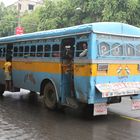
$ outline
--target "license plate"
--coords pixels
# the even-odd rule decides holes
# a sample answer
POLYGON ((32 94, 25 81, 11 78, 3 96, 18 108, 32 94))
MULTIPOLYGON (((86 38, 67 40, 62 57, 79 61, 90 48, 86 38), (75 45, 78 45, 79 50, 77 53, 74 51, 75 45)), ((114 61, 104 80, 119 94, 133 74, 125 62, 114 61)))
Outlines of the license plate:
POLYGON ((107 115, 107 104, 105 103, 96 103, 98 104, 94 104, 94 109, 93 114, 94 116, 101 115, 107 115))
POLYGON ((140 99, 132 99, 132 110, 140 110, 140 99))

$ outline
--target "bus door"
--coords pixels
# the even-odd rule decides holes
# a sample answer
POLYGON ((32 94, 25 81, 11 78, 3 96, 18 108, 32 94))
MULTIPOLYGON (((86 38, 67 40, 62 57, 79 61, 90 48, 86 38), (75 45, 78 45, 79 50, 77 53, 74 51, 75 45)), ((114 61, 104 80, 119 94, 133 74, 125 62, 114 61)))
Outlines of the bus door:
POLYGON ((63 103, 67 103, 67 99, 68 99, 72 98, 71 99, 75 97, 74 92, 74 77, 73 70, 74 64, 73 66, 74 52, 75 38, 66 38, 62 40, 61 45, 61 74, 62 72, 61 77, 61 85, 62 101, 63 103))
POLYGON ((14 44, 11 43, 7 44, 6 51, 6 58, 10 59, 12 62, 12 55, 13 49, 13 45, 14 44))
MULTIPOLYGON (((13 50, 13 45, 14 44, 11 43, 7 44, 6 48, 6 52, 5 59, 9 59, 12 63, 13 50)), ((12 87, 11 88, 13 87, 13 78, 11 84, 12 87)), ((12 72, 13 74, 13 69, 12 72)))

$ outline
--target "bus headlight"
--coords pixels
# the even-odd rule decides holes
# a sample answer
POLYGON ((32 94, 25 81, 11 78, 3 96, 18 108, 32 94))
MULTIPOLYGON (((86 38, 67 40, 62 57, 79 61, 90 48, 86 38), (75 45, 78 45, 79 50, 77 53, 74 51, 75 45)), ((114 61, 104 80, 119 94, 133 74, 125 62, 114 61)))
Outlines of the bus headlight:
POLYGON ((107 71, 108 69, 108 64, 98 64, 98 71, 107 71))

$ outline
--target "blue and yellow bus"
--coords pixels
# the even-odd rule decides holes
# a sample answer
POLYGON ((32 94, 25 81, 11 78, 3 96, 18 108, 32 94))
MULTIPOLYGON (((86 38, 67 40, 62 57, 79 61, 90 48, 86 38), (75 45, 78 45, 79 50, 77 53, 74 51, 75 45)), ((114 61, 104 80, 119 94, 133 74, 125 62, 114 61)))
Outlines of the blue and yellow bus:
POLYGON ((108 104, 121 102, 121 98, 128 95, 132 101, 132 109, 140 109, 140 29, 136 27, 126 24, 115 22, 98 22, 100 23, 95 23, 80 25, 72 27, 51 30, 19 35, 17 35, 0 38, 0 94, 2 95, 5 90, 5 80, 3 66, 7 55, 11 55, 12 59, 12 79, 13 87, 17 89, 21 88, 40 93, 40 95, 44 97, 44 102, 46 107, 53 110, 60 106, 66 106, 77 107, 80 103, 92 106, 93 115, 102 115, 107 114, 107 108, 108 104), (84 43, 87 48, 82 48, 84 43), (85 55, 82 55, 83 51, 85 55))

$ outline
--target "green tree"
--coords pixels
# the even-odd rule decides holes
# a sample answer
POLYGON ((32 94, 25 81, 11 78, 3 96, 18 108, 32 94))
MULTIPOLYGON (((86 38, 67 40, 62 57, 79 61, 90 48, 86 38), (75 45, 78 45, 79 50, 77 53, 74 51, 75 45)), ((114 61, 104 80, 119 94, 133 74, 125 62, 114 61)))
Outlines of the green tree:
POLYGON ((0 5, 0 14, 1 12, 0 17, 0 36, 4 36, 13 35, 15 31, 15 29, 17 22, 17 11, 16 11, 12 8, 6 8, 2 2, 0 5))
POLYGON ((21 16, 21 25, 24 29, 24 32, 27 33, 35 32, 39 30, 38 27, 40 21, 39 20, 39 14, 40 8, 38 8, 33 12, 29 12, 23 13, 25 14, 21 16))
POLYGON ((103 14, 103 21, 114 21, 126 23, 134 25, 137 25, 139 21, 139 19, 138 21, 139 16, 138 12, 139 6, 138 0, 105 0, 104 3, 105 7, 104 5, 103 14))
MULTIPOLYGON (((47 30, 66 27, 81 24, 95 22, 109 21, 126 23, 137 26, 140 26, 140 18, 139 20, 140 14, 140 0, 85 0, 45 0, 45 1, 44 5, 29 13, 29 12, 24 13, 21 18, 21 24, 24 28, 26 33, 38 31, 43 30, 47 30)), ((2 4, 0 4, 0 36, 4 36, 9 35, 14 32, 14 29, 17 25, 17 11, 7 8, 2 4)))
POLYGON ((57 13, 57 8, 55 2, 50 0, 46 0, 44 5, 40 10, 39 14, 39 18, 40 22, 38 27, 39 29, 40 30, 53 29, 57 27, 57 21, 59 17, 58 18, 55 14, 57 13))

